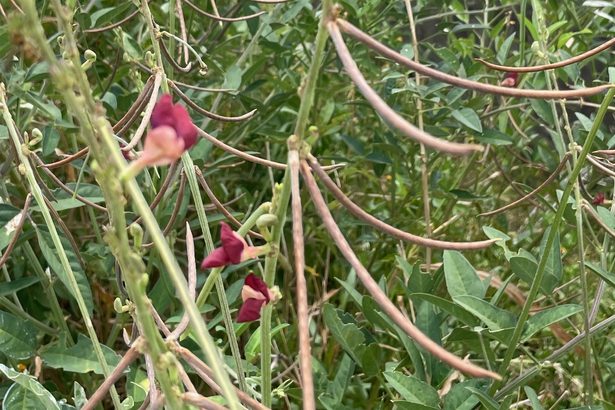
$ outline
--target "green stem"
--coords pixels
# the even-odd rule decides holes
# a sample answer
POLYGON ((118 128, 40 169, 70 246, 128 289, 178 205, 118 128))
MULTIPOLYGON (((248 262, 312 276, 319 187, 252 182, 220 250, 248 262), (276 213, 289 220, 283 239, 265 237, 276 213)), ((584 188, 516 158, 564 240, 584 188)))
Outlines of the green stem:
MULTIPOLYGON (((270 243, 271 249, 265 259, 264 276, 264 280, 269 288, 274 287, 274 280, 279 251, 279 247, 287 212, 291 191, 290 172, 287 166, 284 177, 283 182, 274 186, 274 194, 272 202, 272 212, 277 216, 277 222, 274 226, 270 243)), ((261 320, 261 375, 262 401, 264 406, 271 407, 272 400, 271 391, 271 319, 273 306, 270 304, 266 304, 262 311, 261 320)))
POLYGON ((12 302, 7 298, 3 296, 0 296, 0 306, 1 306, 16 316, 26 321, 30 322, 38 328, 49 335, 54 336, 58 334, 58 330, 51 327, 41 322, 26 312, 19 306, 12 302))
MULTIPOLYGON (((328 36, 326 25, 328 21, 331 8, 331 0, 323 0, 321 8, 322 12, 315 43, 315 49, 311 65, 304 83, 302 97, 294 133, 300 143, 304 136, 314 99, 315 90, 323 59, 328 36)), ((272 211, 277 217, 277 224, 274 226, 270 243, 272 249, 265 259, 264 280, 268 287, 273 287, 279 252, 280 241, 285 223, 287 210, 290 198, 291 186, 289 167, 287 166, 282 184, 275 187, 274 198, 272 202, 272 211)), ((273 307, 271 304, 266 304, 262 312, 261 319, 261 357, 262 399, 264 406, 271 407, 272 402, 271 387, 271 319, 273 307)))
MULTIPOLYGON (((224 322, 226 328, 232 355, 236 365, 240 389, 245 392, 248 392, 241 356, 233 323, 222 277, 217 274, 216 283, 216 289, 224 322)), ((210 253, 214 248, 213 240, 211 234, 197 179, 195 173, 195 166, 190 156, 187 154, 182 156, 182 161, 187 177, 196 209, 200 226, 203 236, 207 253, 210 253), (189 168, 193 172, 187 172, 189 168)))
MULTIPOLYGON (((92 341, 95 354, 106 377, 111 374, 97 336, 83 296, 80 291, 77 281, 57 231, 49 210, 43 196, 41 189, 36 180, 33 170, 29 161, 25 154, 27 147, 21 144, 10 113, 5 95, 5 91, 4 84, 0 84, 0 105, 2 108, 4 121, 8 129, 9 136, 17 153, 20 164, 20 168, 24 173, 31 191, 47 226, 58 257, 68 279, 72 293, 76 300, 80 312, 83 318, 89 336, 92 341)), ((111 393, 114 405, 117 409, 121 408, 120 400, 116 390, 112 388, 111 393)))
MULTIPOLYGON (((524 305, 511 338, 508 344, 508 348, 506 352, 498 373, 501 374, 506 374, 509 365, 520 339, 529 315, 530 309, 537 295, 540 288, 552 247, 553 243, 558 232, 567 203, 587 156, 591 149, 596 135, 608 109, 608 107, 615 95, 615 89, 609 89, 596 115, 594 122, 581 151, 579 155, 578 160, 571 173, 564 191, 561 197, 559 205, 548 236, 545 248, 529 291, 524 305)), ((501 382, 495 382, 490 389, 492 394, 501 384, 501 382)))

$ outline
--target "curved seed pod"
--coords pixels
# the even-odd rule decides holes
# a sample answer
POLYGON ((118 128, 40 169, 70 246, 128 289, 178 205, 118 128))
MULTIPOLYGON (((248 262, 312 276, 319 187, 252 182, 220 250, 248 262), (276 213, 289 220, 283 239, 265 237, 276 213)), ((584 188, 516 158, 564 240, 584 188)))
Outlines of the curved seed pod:
POLYGON ((553 99, 583 97, 595 95, 603 92, 615 86, 611 84, 573 90, 556 91, 546 90, 532 90, 511 88, 492 85, 478 82, 454 76, 417 63, 405 57, 379 42, 345 20, 338 18, 331 24, 336 24, 344 32, 380 54, 393 60, 421 74, 452 85, 477 91, 514 97, 519 97, 543 99, 553 99))
POLYGON ((500 71, 519 73, 523 73, 543 71, 562 67, 582 61, 591 57, 615 45, 615 37, 598 46, 581 54, 558 62, 534 66, 527 66, 519 67, 499 65, 492 63, 480 58, 476 58, 475 60, 492 69, 500 71))

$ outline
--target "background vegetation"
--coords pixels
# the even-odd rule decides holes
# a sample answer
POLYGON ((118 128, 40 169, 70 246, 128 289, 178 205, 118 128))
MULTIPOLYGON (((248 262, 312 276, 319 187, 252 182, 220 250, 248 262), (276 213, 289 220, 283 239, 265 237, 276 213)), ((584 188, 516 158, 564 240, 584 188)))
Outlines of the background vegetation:
MULTIPOLYGON (((611 242, 615 224, 611 209, 615 174, 609 156, 615 134, 614 106, 596 122, 597 112, 606 95, 554 100, 503 97, 452 86, 412 72, 347 37, 349 51, 372 88, 400 115, 440 139, 481 144, 485 150, 461 157, 425 149, 387 124, 366 101, 346 74, 331 41, 327 41, 304 138, 322 165, 343 164, 329 175, 353 201, 371 214, 404 231, 449 241, 500 240, 486 249, 459 252, 436 250, 402 242, 355 218, 323 189, 329 208, 354 251, 392 302, 432 339, 450 351, 502 376, 502 381, 468 377, 425 352, 394 324, 363 287, 327 232, 306 190, 302 190, 305 262, 316 407, 331 409, 452 409, 528 407, 538 408, 615 408, 615 345, 611 333, 615 280, 611 242), (552 183, 517 207, 495 215, 479 216, 525 195, 559 169, 552 183), (590 135, 595 138, 588 161, 576 162, 578 152, 590 135), (529 290, 544 259, 545 279, 529 290), (558 168, 566 152, 574 152, 575 159, 558 168), (569 178, 577 164, 580 178, 569 178), (568 185, 573 194, 560 201, 568 185), (547 241, 553 225, 559 233, 547 241)), ((3 2, 0 32, 1 81, 5 84, 7 98, 0 130, 0 236, 2 280, 0 284, 0 393, 5 408, 80 408, 106 378, 93 348, 92 328, 111 370, 128 350, 122 332, 130 339, 135 308, 118 286, 118 260, 131 260, 106 237, 114 228, 109 194, 93 165, 114 168, 100 160, 65 92, 73 86, 58 82, 23 13, 28 2, 3 2), (81 307, 54 239, 59 239, 84 300, 81 307), (48 170, 42 165, 57 162, 89 145, 90 153, 48 170), (12 120, 28 151, 16 146, 10 134, 12 120), (31 196, 34 183, 49 202, 44 206, 31 196), (23 162, 23 152, 32 168, 33 184, 23 162)), ((238 116, 256 109, 254 117, 240 122, 217 122, 188 106, 195 124, 226 144, 259 157, 287 163, 288 139, 295 129, 322 11, 320 1, 296 0, 273 5, 251 1, 200 1, 198 8, 232 18, 266 12, 247 21, 218 21, 201 15, 184 0, 148 3, 162 43, 178 63, 163 62, 165 75, 198 106, 224 116, 238 116), (186 66, 177 3, 182 5, 191 72, 177 69, 186 66)), ((578 55, 614 37, 615 7, 610 1, 474 1, 470 0, 406 1, 340 1, 341 16, 402 55, 449 74, 497 85, 505 76, 480 64, 475 58, 515 66, 546 64, 578 55), (411 4, 414 22, 409 20, 407 5, 411 4)), ((114 1, 67 2, 83 72, 109 123, 114 125, 132 108, 158 61, 144 5, 114 1)), ((275 282, 283 297, 273 307, 271 340, 272 408, 299 408, 303 401, 300 383, 296 278, 290 222, 283 230, 275 282)), ((283 180, 284 171, 245 161, 201 138, 188 154, 215 195, 240 222, 271 197, 274 184, 283 180)), ((194 235, 197 262, 210 251, 197 211, 203 205, 192 195, 185 160, 175 166, 150 168, 137 179, 142 194, 150 204, 171 172, 170 183, 153 213, 183 271, 187 271, 186 221, 194 235)), ((237 338, 248 394, 263 402, 260 322, 227 326, 222 299, 210 295, 200 310, 234 382, 237 368, 232 342, 237 338)), ((615 82, 612 49, 577 63, 553 70, 519 75, 518 89, 577 89, 615 82)), ((149 277, 146 292, 158 314, 174 327, 185 310, 164 258, 146 226, 142 246, 129 238, 149 277)), ((116 385, 122 408, 140 408, 151 388, 143 356, 133 362, 116 385)), ((224 292, 234 319, 245 277, 250 270, 262 275, 264 257, 222 270, 223 285, 211 293, 224 292)), ((51 2, 36 1, 36 8, 55 57, 71 58, 68 40, 51 2)), ((229 403, 187 366, 195 390, 217 403, 229 403)), ((217 241, 219 222, 226 219, 201 190, 208 223, 217 241)), ((200 339, 188 331, 178 342, 211 365, 200 339)), ((142 212, 126 193, 125 221, 132 224, 142 212)), ((139 118, 119 135, 128 142, 140 124, 139 118)), ((198 271, 197 290, 205 283, 209 271, 198 271)), ((107 395, 101 405, 108 409, 119 403, 107 395)), ((180 386, 178 373, 170 369, 168 379, 180 386)))

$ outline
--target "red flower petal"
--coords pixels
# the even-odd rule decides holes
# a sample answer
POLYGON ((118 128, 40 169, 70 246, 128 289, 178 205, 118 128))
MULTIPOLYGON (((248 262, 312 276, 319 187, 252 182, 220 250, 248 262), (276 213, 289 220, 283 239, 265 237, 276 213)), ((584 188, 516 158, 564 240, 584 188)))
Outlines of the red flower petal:
POLYGON ((162 126, 170 126, 176 131, 178 138, 182 139, 186 150, 195 144, 198 132, 197 128, 193 123, 187 110, 181 104, 173 104, 172 97, 168 94, 164 94, 156 104, 153 109, 150 121, 152 128, 156 128, 162 126))
POLYGON ((230 262, 229 258, 224 248, 220 247, 214 249, 203 261, 201 265, 201 269, 211 268, 224 266, 229 264, 230 262))
POLYGON ((196 127, 193 123, 189 114, 185 108, 181 105, 175 104, 173 108, 173 114, 175 121, 175 128, 178 136, 184 140, 185 149, 188 149, 194 145, 196 141, 197 137, 198 131, 196 127))
POLYGON ((261 309, 266 300, 259 300, 250 298, 244 302, 239 311, 237 319, 237 322, 240 323, 258 320, 261 316, 261 309))
POLYGON ((244 243, 240 240, 229 226, 229 225, 223 222, 221 224, 221 238, 222 246, 224 250, 228 256, 228 260, 233 264, 241 263, 241 256, 244 249, 244 243))
POLYGON ((171 95, 165 93, 155 105, 151 116, 150 121, 152 128, 156 128, 164 125, 169 126, 175 129, 176 127, 176 122, 174 113, 174 109, 171 95))
POLYGON ((595 196, 592 201, 592 204, 596 205, 600 205, 604 203, 605 199, 605 196, 603 192, 598 192, 595 196))
POLYGON ((269 290, 265 282, 259 277, 251 273, 246 277, 244 284, 245 285, 259 292, 266 298, 266 302, 270 302, 269 290))
POLYGON ((149 131, 144 142, 144 148, 141 159, 145 164, 150 166, 157 165, 164 165, 169 164, 175 161, 181 156, 185 149, 183 140, 177 138, 177 135, 174 129, 168 126, 161 126, 149 131))

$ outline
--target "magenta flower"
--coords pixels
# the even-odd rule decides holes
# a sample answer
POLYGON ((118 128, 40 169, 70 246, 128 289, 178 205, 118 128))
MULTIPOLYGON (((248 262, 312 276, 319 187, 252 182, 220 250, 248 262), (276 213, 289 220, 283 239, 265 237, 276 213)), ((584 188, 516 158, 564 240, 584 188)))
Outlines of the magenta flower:
POLYGON ((605 199, 605 194, 602 192, 598 192, 594 197, 592 201, 592 204, 597 205, 601 205, 604 203, 605 199))
POLYGON ((504 75, 504 79, 501 81, 500 86, 507 87, 516 87, 518 79, 518 73, 514 72, 508 72, 504 75))
POLYGON ((180 104, 173 104, 171 95, 165 93, 154 107, 150 120, 151 128, 145 138, 144 149, 139 158, 132 162, 128 171, 129 175, 134 175, 146 166, 165 165, 171 164, 180 158, 182 154, 196 143, 198 128, 193 124, 190 116, 186 109, 180 104))
POLYGON ((226 223, 221 222, 221 246, 213 250, 203 261, 201 265, 202 269, 225 266, 233 264, 237 264, 246 260, 257 257, 266 252, 268 248, 266 245, 257 247, 249 246, 243 238, 236 232, 231 229, 226 223))
POLYGON ((241 295, 243 302, 238 314, 237 321, 239 323, 254 321, 260 319, 262 307, 274 299, 272 293, 262 279, 251 273, 246 278, 242 290, 241 295))

